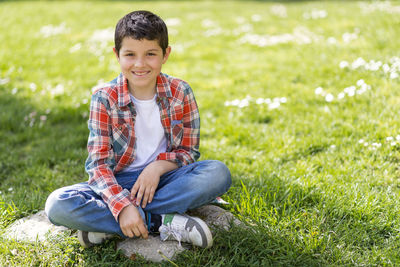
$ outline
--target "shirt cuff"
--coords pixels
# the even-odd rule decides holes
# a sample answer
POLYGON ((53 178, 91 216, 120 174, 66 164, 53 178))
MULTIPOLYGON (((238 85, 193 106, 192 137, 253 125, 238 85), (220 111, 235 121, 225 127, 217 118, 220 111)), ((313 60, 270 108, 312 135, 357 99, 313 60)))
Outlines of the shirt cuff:
POLYGON ((117 194, 113 196, 109 199, 108 204, 109 208, 113 215, 116 221, 119 222, 118 217, 121 211, 127 206, 133 204, 131 198, 131 196, 129 190, 125 189, 124 190, 117 194))

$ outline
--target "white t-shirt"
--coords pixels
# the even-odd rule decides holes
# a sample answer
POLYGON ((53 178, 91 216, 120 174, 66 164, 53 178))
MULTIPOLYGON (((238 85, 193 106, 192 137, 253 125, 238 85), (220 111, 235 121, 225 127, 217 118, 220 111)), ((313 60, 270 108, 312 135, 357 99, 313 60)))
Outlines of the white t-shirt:
POLYGON ((139 100, 130 95, 135 107, 137 113, 134 127, 136 140, 136 159, 127 167, 123 171, 123 172, 139 170, 145 167, 156 159, 159 154, 166 152, 167 144, 167 140, 161 122, 159 108, 156 101, 156 95, 151 100, 139 100))

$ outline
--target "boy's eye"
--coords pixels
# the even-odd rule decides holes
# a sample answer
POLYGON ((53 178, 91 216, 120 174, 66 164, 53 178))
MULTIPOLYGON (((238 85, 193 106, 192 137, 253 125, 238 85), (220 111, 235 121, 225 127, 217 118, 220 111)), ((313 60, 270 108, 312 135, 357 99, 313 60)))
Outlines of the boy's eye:
POLYGON ((155 56, 157 54, 153 53, 148 53, 149 56, 155 56))

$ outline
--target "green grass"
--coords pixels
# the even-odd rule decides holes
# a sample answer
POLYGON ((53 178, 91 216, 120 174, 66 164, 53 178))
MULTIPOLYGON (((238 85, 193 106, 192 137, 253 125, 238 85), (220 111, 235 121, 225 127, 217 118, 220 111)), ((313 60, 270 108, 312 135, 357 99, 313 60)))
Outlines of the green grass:
MULTIPOLYGON (((112 51, 112 40, 104 43, 89 41, 96 30, 113 29, 119 18, 131 10, 149 9, 165 19, 178 18, 181 24, 169 27, 172 55, 162 71, 188 81, 194 90, 200 109, 202 124, 201 159, 219 159, 227 164, 233 174, 233 186, 225 197, 231 204, 226 207, 254 230, 237 228, 216 234, 214 247, 208 250, 194 249, 180 255, 173 261, 180 266, 395 266, 400 265, 400 142, 395 142, 399 131, 400 78, 391 79, 381 68, 377 71, 338 67, 342 61, 353 62, 359 57, 387 63, 399 54, 400 30, 399 2, 386 3, 342 1, 285 1, 280 4, 268 1, 203 1, 97 2, 0 2, 0 231, 16 220, 42 209, 49 193, 59 187, 86 180, 84 165, 88 132, 86 124, 91 90, 98 82, 112 80, 120 71, 112 51), (261 47, 240 40, 248 33, 281 37, 284 33, 289 39, 304 33, 312 42, 303 44, 292 41, 261 47), (364 93, 337 99, 337 94, 362 79, 372 87, 364 93), (286 97, 287 102, 274 109, 269 109, 267 104, 255 104, 256 98, 286 97), (45 38, 41 32, 46 25, 61 26, 62 33, 45 38), (244 100, 248 94, 252 99, 248 107, 225 106, 225 101, 244 100), (323 96, 314 93, 319 86, 336 97, 334 101, 328 103, 323 96), (318 19, 304 19, 313 10, 325 10, 328 16, 318 19), (343 39, 344 33, 353 33, 355 38, 347 43, 343 39)), ((122 266, 151 264, 142 259, 130 260, 115 251, 115 240, 91 249, 83 250, 75 238, 66 233, 47 244, 21 243, 0 238, 0 266, 122 266)))

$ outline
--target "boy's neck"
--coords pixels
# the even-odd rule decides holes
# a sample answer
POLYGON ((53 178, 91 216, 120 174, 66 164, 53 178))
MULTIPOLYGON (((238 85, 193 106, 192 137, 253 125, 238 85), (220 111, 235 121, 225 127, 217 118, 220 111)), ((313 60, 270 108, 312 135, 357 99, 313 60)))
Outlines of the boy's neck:
POLYGON ((146 88, 133 88, 133 87, 129 85, 129 87, 128 85, 129 91, 136 99, 141 100, 148 100, 153 99, 153 98, 156 93, 156 87, 155 85, 152 89, 146 88))

